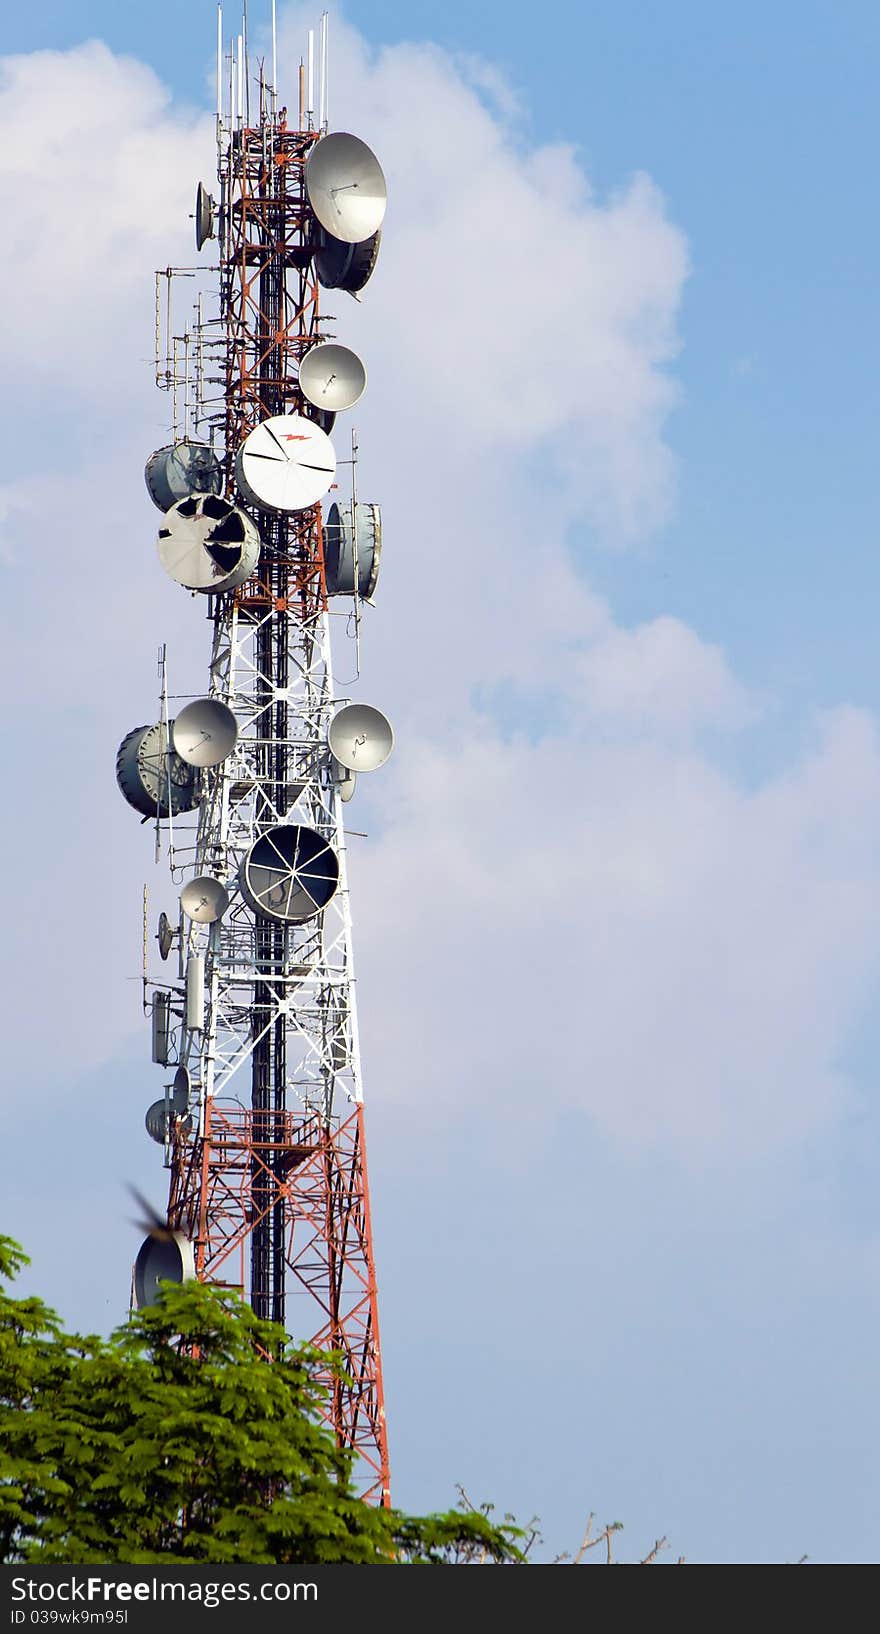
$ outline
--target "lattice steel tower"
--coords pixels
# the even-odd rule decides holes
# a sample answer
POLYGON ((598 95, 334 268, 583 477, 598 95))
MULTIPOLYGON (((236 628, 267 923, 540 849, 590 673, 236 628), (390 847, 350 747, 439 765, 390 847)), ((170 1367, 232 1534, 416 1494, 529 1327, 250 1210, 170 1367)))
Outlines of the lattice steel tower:
POLYGON ((206 601, 212 636, 207 691, 170 715, 164 649, 160 649, 161 719, 126 736, 116 763, 122 793, 154 826, 179 892, 178 912, 160 916, 157 940, 163 961, 176 954, 176 980, 144 977, 145 1006, 152 1014, 153 1059, 174 1071, 147 1116, 147 1131, 163 1145, 170 1176, 167 1233, 148 1236, 136 1260, 133 1291, 140 1304, 154 1300, 159 1279, 197 1277, 241 1290, 257 1313, 346 1361, 342 1377, 327 1368, 327 1415, 340 1445, 352 1448, 364 1497, 388 1503, 389 1477, 367 1171, 343 813, 359 772, 378 769, 392 749, 391 727, 379 710, 336 696, 331 659, 329 606, 347 595, 353 630, 376 585, 380 544, 379 508, 356 500, 356 439, 351 434, 351 499, 321 506, 337 475, 330 427, 362 395, 367 376, 356 354, 329 339, 318 301, 322 286, 357 294, 374 271, 385 204, 384 177, 370 148, 349 133, 327 133, 327 16, 301 65, 297 128, 277 100, 273 9, 272 67, 250 76, 246 27, 225 53, 218 11, 218 199, 199 186, 196 204, 196 246, 218 239, 220 284, 199 289, 193 322, 175 337, 171 313, 179 268, 157 273, 157 382, 174 394, 172 441, 147 461, 147 487, 164 514, 158 537, 159 560, 175 581, 206 601))

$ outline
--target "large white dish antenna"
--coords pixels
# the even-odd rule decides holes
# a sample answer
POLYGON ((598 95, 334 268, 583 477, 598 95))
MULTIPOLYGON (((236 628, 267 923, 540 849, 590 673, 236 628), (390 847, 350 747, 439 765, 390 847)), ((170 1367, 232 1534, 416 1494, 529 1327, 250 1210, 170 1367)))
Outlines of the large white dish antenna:
POLYGON ((219 699, 204 697, 195 700, 182 709, 173 722, 172 739, 175 751, 189 765, 202 769, 220 764, 234 749, 238 735, 238 724, 233 711, 219 699))
POLYGON ((391 755, 394 740, 392 727, 386 716, 374 707, 358 703, 343 707, 332 720, 328 734, 328 740, 331 751, 340 765, 354 772, 368 772, 380 768, 391 755))
POLYGON ((168 815, 169 803, 172 815, 191 810, 200 803, 201 790, 196 770, 172 750, 169 754, 166 728, 164 722, 135 729, 126 736, 119 748, 116 763, 117 782, 127 802, 144 816, 168 815))
POLYGON ((365 367, 355 352, 349 348, 330 342, 315 345, 302 359, 299 370, 299 384, 304 396, 317 407, 334 413, 348 409, 358 402, 366 389, 367 379, 365 367))
POLYGON ((318 502, 331 486, 336 470, 336 456, 332 443, 314 422, 300 415, 273 416, 260 423, 244 441, 236 457, 236 478, 245 498, 253 504, 270 511, 290 512, 304 509, 318 502))
POLYGON ((189 495, 203 493, 221 494, 223 484, 223 472, 217 457, 208 445, 188 440, 183 440, 156 450, 148 460, 144 472, 146 485, 152 499, 159 509, 164 512, 189 495))
POLYGON ((284 923, 301 923, 320 913, 333 897, 339 883, 339 863, 335 852, 320 833, 308 826, 284 824, 272 827, 254 843, 241 864, 241 888, 246 901, 255 912, 284 923))
POLYGON ((321 226, 336 238, 347 243, 361 242, 377 232, 385 215, 387 191, 384 175, 378 160, 366 143, 349 133, 337 132, 324 137, 312 147, 305 165, 305 184, 310 205, 321 226))
POLYGON ((355 534, 351 504, 341 506, 335 501, 329 509, 323 532, 326 588, 329 595, 357 595, 366 601, 374 595, 378 579, 382 540, 381 512, 379 505, 361 502, 357 504, 357 525, 355 534))
POLYGON ((193 1245, 182 1231, 168 1232, 167 1239, 151 1236, 144 1240, 136 1258, 134 1270, 134 1289, 136 1304, 140 1308, 158 1303, 160 1282, 168 1281, 180 1284, 196 1279, 193 1245))
POLYGON ((176 582, 191 590, 211 594, 227 591, 243 583, 256 569, 260 552, 260 538, 257 528, 247 514, 217 495, 189 496, 169 509, 158 535, 158 550, 163 567, 176 582))
POLYGON ((340 288, 353 295, 359 293, 365 286, 374 271, 380 249, 381 233, 377 232, 361 243, 345 243, 328 232, 321 231, 315 254, 315 269, 320 283, 326 288, 340 288))
POLYGON ((220 881, 210 876, 196 876, 185 884, 180 894, 180 901, 184 912, 193 922, 201 924, 211 924, 222 917, 229 904, 229 894, 220 881))

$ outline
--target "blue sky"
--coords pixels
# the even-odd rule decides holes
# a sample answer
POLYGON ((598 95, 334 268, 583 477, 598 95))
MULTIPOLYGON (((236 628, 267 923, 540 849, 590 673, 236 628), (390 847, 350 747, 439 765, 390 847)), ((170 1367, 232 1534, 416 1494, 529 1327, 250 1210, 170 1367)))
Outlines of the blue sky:
MULTIPOLYGON (((878 833, 875 279, 876 9, 860 5, 549 4, 529 7, 352 4, 333 26, 334 118, 372 140, 393 182, 386 244, 370 303, 340 312, 339 334, 369 359, 361 454, 389 528, 379 604, 365 631, 364 692, 394 717, 398 747, 382 787, 359 795, 353 890, 395 1496, 414 1509, 450 1502, 455 1484, 543 1522, 550 1551, 576 1546, 587 1511, 625 1522, 623 1553, 637 1554, 663 1532, 688 1559, 876 1561, 877 1123, 878 833), (483 397, 462 398, 444 340, 474 314, 483 397), (470 196, 484 213, 523 212, 496 237, 469 219, 470 196), (427 851, 449 909, 420 900, 427 851), (435 109, 437 132, 418 136, 409 97, 435 109), (508 92, 493 99, 475 57, 502 74, 508 92), (547 835, 537 876, 522 826, 547 835), (638 525, 620 521, 637 490, 638 525)), ((95 202, 103 294, 91 292, 68 229, 51 303, 28 308, 30 226, 15 251, 13 295, 41 340, 2 431, 18 462, 3 477, 6 684, 32 686, 32 724, 6 734, 19 788, 41 788, 34 742, 58 741, 60 809, 42 799, 6 817, 6 846, 30 839, 51 860, 40 906, 13 880, 6 991, 27 1035, 10 1043, 8 1228, 33 1250, 36 1284, 83 1326, 121 1316, 132 1249, 120 1177, 160 1193, 164 1182, 139 1123, 156 1090, 123 961, 136 973, 145 842, 111 785, 116 741, 151 709, 156 642, 169 638, 181 684, 201 691, 204 632, 156 569, 139 468, 164 427, 146 369, 153 267, 186 254, 189 200, 203 156, 214 6, 47 5, 3 20, 6 56, 103 40, 115 55, 55 65, 49 104, 26 76, 0 112, 14 209, 25 219, 27 137, 51 105, 85 155, 83 105, 119 97, 140 142, 95 202), (97 601, 63 549, 70 503, 85 545, 114 570, 97 601), (58 1009, 62 1056, 42 1052, 33 970, 58 1009), (51 402, 69 426, 47 463, 36 429, 51 402), (132 76, 118 53, 148 64, 172 99, 132 76), (21 622, 46 630, 36 682, 21 622), (15 1155, 37 1144, 41 1159, 30 1176, 15 1155)), ((103 137, 116 152, 120 112, 103 137)))

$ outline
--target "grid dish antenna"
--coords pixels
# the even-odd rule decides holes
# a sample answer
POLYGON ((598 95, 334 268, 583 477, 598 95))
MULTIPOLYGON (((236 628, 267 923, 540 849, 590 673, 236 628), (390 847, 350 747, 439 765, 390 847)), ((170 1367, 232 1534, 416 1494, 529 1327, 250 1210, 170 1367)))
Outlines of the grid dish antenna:
POLYGON ((174 720, 172 728, 172 740, 175 751, 183 761, 196 768, 204 769, 219 765, 234 750, 238 736, 238 723, 232 710, 217 698, 203 697, 195 700, 183 708, 174 720))
POLYGON ((243 494, 250 503, 268 511, 289 512, 305 509, 318 502, 330 488, 336 471, 336 455, 332 443, 315 422, 300 414, 273 416, 255 427, 241 446, 236 457, 236 479, 243 494))
POLYGON ((384 218, 387 200, 387 187, 379 161, 365 142, 349 133, 337 132, 320 139, 312 148, 305 165, 305 185, 310 205, 320 225, 336 238, 346 243, 359 243, 377 232, 384 218))
POLYGON ((163 1280, 180 1284, 194 1280, 196 1275, 193 1245, 183 1232, 175 1231, 162 1236, 148 1236, 143 1242, 136 1258, 134 1270, 134 1293, 138 1308, 155 1305, 159 1297, 159 1285, 163 1280))
POLYGON ((331 595, 356 595, 368 601, 375 592, 379 571, 382 540, 381 508, 375 504, 359 502, 356 507, 356 530, 353 518, 355 507, 334 502, 330 507, 324 529, 325 572, 327 592, 331 595))
POLYGON ((316 345, 303 357, 299 370, 299 385, 304 396, 319 409, 329 410, 333 413, 348 409, 358 402, 366 389, 367 379, 365 367, 355 352, 347 347, 328 342, 316 345))
POLYGON ((300 825, 284 824, 272 827, 256 841, 245 856, 241 866, 241 888, 246 901, 255 912, 283 923, 302 923, 323 911, 335 893, 339 882, 339 863, 335 852, 322 835, 312 828, 300 825))
POLYGON ((195 234, 197 251, 201 251, 205 242, 215 237, 215 201, 201 182, 197 186, 195 213, 195 234))
POLYGON ((329 728, 328 741, 332 753, 341 766, 352 772, 369 772, 380 768, 387 760, 392 752, 394 740, 392 727, 386 716, 374 707, 359 703, 343 707, 335 716, 329 728))
POLYGON ((200 785, 195 768, 185 763, 173 750, 169 753, 167 728, 163 722, 135 729, 125 737, 118 751, 116 765, 117 782, 123 795, 131 806, 145 816, 150 817, 167 814, 170 809, 172 815, 192 810, 199 804, 201 797, 200 785))
POLYGON ((223 472, 219 461, 209 445, 188 440, 183 440, 155 451, 148 460, 145 469, 145 482, 151 497, 161 511, 166 512, 177 502, 193 494, 221 494, 223 486, 223 472))
POLYGON ((253 574, 258 563, 261 542, 258 530, 248 515, 216 494, 186 497, 169 509, 158 535, 158 546, 161 563, 172 579, 185 588, 207 594, 213 594, 237 587, 253 574))
POLYGON ((315 256, 315 271, 322 286, 331 289, 340 288, 353 295, 359 293, 365 286, 374 271, 380 249, 381 233, 377 232, 360 243, 346 243, 321 229, 315 256))
POLYGON ((189 880, 180 892, 180 900, 183 911, 189 919, 199 924, 210 925, 222 918, 229 904, 229 894, 221 882, 212 876, 204 875, 189 880))

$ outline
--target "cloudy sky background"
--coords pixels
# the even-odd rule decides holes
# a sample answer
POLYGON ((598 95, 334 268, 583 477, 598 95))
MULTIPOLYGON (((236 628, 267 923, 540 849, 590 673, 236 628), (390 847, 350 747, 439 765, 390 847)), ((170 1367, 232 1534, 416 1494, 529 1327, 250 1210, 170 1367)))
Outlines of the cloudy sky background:
MULTIPOLYGON (((631 1556, 663 1534, 691 1560, 877 1560, 876 1516, 878 827, 880 800, 876 642, 876 225, 862 202, 869 194, 870 59, 880 28, 867 6, 745 6, 723 25, 683 0, 655 15, 634 1, 580 8, 550 0, 539 33, 524 9, 351 4, 332 18, 331 123, 359 132, 381 156, 391 191, 382 258, 362 304, 329 296, 339 338, 362 352, 371 381, 358 415, 361 496, 382 503, 386 543, 377 606, 364 616, 361 697, 387 710, 398 734, 395 756, 352 805, 351 871, 395 1499, 415 1509, 452 1502, 456 1482, 524 1516, 539 1513, 550 1551, 576 1546, 586 1513, 624 1521, 631 1556)), ((193 185, 212 176, 212 4, 162 4, 146 20, 99 5, 51 5, 10 20, 0 82, 0 196, 8 244, 0 265, 6 375, 0 488, 1 654, 6 679, 5 1228, 33 1253, 33 1282, 74 1324, 106 1327, 123 1316, 134 1249, 123 1179, 162 1197, 165 1178, 141 1120, 159 1086, 138 1004, 142 881, 158 912, 173 896, 112 776, 119 738, 154 714, 156 644, 168 641, 173 690, 202 691, 209 634, 199 607, 160 573, 142 462, 167 432, 167 402, 151 385, 153 267, 192 264, 193 185)), ((280 61, 290 103, 310 12, 281 8, 280 61)), ((338 640, 337 672, 350 675, 351 648, 338 640)))

